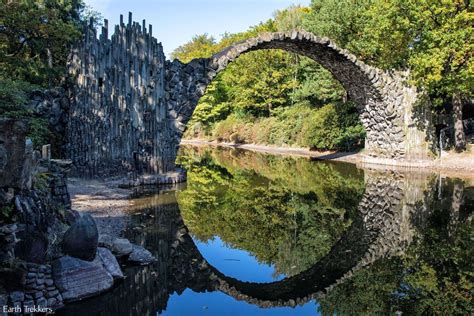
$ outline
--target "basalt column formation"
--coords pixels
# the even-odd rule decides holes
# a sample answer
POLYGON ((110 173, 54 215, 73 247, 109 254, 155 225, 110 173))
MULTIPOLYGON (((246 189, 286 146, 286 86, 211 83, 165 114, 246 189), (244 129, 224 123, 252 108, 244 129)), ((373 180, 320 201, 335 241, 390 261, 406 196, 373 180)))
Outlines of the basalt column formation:
POLYGON ((171 123, 164 99, 165 58, 162 46, 152 35, 152 25, 146 28, 144 20, 142 25, 132 21, 132 16, 130 12, 127 25, 123 23, 123 17, 109 40, 108 33, 108 23, 106 19, 99 38, 92 22, 84 27, 84 38, 72 52, 69 65, 69 71, 75 81, 75 88, 68 126, 68 156, 73 160, 77 174, 88 176, 95 176, 121 174, 131 171, 141 174, 161 174, 174 170, 174 159, 175 151, 174 144, 168 140, 173 138, 171 123))

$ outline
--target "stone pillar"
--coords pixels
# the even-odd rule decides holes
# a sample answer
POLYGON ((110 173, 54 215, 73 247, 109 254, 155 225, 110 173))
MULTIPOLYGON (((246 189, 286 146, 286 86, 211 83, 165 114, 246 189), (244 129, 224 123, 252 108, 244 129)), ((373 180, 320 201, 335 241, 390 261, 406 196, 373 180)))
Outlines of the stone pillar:
POLYGON ((25 190, 31 188, 31 164, 32 146, 31 141, 26 142, 26 137, 28 130, 28 125, 26 121, 22 120, 7 118, 0 118, 0 188, 12 188, 21 190, 25 190))

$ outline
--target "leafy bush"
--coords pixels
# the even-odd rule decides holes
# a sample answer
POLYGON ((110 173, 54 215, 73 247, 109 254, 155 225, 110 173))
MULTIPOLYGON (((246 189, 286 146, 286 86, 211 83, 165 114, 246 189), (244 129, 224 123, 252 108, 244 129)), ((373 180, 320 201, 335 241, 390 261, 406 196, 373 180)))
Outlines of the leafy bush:
POLYGON ((29 93, 37 87, 37 86, 28 83, 20 80, 16 81, 8 79, 0 79, 0 115, 4 116, 13 117, 23 117, 29 114, 29 112, 25 105, 27 104, 28 98, 29 93))
POLYGON ((365 135, 366 135, 364 127, 360 124, 356 125, 347 127, 339 137, 338 141, 337 148, 342 150, 349 151, 353 150, 357 148, 362 148, 364 144, 365 135))
MULTIPOLYGON (((362 147, 365 139, 365 131, 359 120, 358 114, 354 104, 350 103, 328 104, 318 109, 314 109, 307 103, 302 103, 291 107, 275 109, 270 117, 256 119, 250 116, 237 113, 229 115, 226 119, 215 124, 210 132, 206 131, 210 138, 222 142, 263 144, 267 145, 308 147, 320 150, 344 150, 349 151, 362 147)), ((198 135, 202 130, 202 126, 195 123, 191 129, 198 129, 187 134, 198 135)))
POLYGON ((309 117, 303 130, 304 137, 303 140, 304 144, 310 148, 327 150, 336 149, 338 142, 338 138, 341 133, 341 130, 339 126, 338 117, 336 108, 333 104, 329 104, 316 111, 309 117))

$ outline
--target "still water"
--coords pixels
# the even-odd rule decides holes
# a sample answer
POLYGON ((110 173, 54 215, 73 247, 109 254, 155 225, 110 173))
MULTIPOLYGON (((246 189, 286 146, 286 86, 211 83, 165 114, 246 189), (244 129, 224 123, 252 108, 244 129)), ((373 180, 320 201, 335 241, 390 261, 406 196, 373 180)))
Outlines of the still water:
POLYGON ((130 267, 125 270, 127 278, 105 294, 67 307, 61 313, 69 315, 357 315, 417 315, 422 314, 465 315, 473 313, 473 240, 474 180, 450 178, 424 173, 358 168, 353 164, 314 161, 304 158, 280 157, 240 150, 202 147, 183 147, 178 161, 188 172, 188 184, 177 189, 158 192, 134 192, 134 206, 130 211, 131 221, 125 234, 128 238, 152 251, 159 260, 156 264, 145 267, 130 267))

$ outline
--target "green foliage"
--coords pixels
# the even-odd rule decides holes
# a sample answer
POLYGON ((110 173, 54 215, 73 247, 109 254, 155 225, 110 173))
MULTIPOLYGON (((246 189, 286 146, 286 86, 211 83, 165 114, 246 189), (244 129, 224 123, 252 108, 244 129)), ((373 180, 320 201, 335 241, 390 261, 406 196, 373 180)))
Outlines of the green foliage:
POLYGON ((326 36, 330 38, 365 60, 370 60, 374 54, 374 49, 366 43, 364 36, 364 29, 369 19, 366 12, 373 4, 375 0, 363 0, 359 1, 347 0, 311 0, 311 12, 303 22, 304 28, 308 31, 312 32, 317 35, 326 36))
POLYGON ((474 18, 472 2, 467 0, 443 1, 434 1, 423 0, 408 5, 407 17, 411 23, 411 28, 418 30, 413 47, 409 60, 415 82, 426 89, 432 94, 444 94, 450 97, 457 93, 467 97, 473 97, 474 75, 474 62, 472 57, 474 49, 474 44, 472 40, 474 36, 474 30, 473 26, 474 18))
POLYGON ((471 1, 463 0, 435 0, 408 1, 402 0, 364 0, 360 1, 342 0, 313 0, 311 4, 311 12, 303 22, 306 29, 318 35, 327 36, 368 62, 387 69, 410 69, 414 83, 429 92, 436 104, 440 105, 457 93, 468 97, 472 96, 474 64, 472 59, 473 43, 473 6, 471 1))
POLYGON ((45 191, 48 189, 51 176, 51 174, 47 172, 39 172, 41 173, 36 173, 34 176, 33 186, 36 190, 41 191, 45 191))
POLYGON ((338 81, 334 79, 331 73, 320 65, 308 58, 304 57, 298 57, 298 67, 296 71, 296 76, 298 85, 291 95, 292 101, 295 103, 303 102, 307 101, 316 106, 321 106, 327 103, 341 100, 346 94, 344 89, 338 81))
POLYGON ((310 10, 309 8, 300 6, 291 6, 286 9, 282 10, 278 10, 274 15, 274 22, 276 30, 282 32, 287 31, 291 31, 297 29, 302 29, 303 22, 310 10))
POLYGON ((80 29, 81 13, 84 7, 83 1, 77 0, 71 0, 61 1, 45 0, 43 1, 3 1, 0 5, 0 23, 2 27, 0 34, 0 78, 10 78, 44 86, 57 85, 65 72, 66 60, 73 40, 80 36, 80 29))
POLYGON ((329 104, 324 106, 310 117, 310 122, 307 126, 308 131, 305 131, 306 136, 304 140, 305 144, 310 148, 331 149, 335 147, 337 139, 341 132, 338 126, 337 115, 335 105, 329 104))
POLYGON ((20 0, 18 1, 1 1, 0 6, 0 116, 16 118, 23 118, 29 120, 30 128, 29 136, 32 140, 35 147, 48 143, 52 143, 53 134, 48 130, 48 124, 47 120, 36 117, 27 106, 29 95, 32 90, 62 84, 66 71, 66 61, 73 41, 80 37, 82 28, 81 23, 90 16, 99 16, 96 12, 86 9, 82 0, 68 0, 60 1, 50 0, 34 1, 20 0))
POLYGON ((185 63, 189 62, 193 59, 198 58, 210 57, 214 52, 213 47, 216 43, 215 44, 215 39, 207 34, 203 34, 194 36, 191 41, 179 47, 172 52, 171 57, 173 59, 178 59, 182 62, 185 63))
MULTIPOLYGON (((359 120, 357 111, 353 103, 345 103, 329 104, 314 110, 307 102, 303 102, 290 107, 273 109, 272 116, 265 118, 258 118, 248 115, 231 114, 224 120, 218 122, 206 131, 205 137, 222 142, 243 143, 251 143, 284 146, 296 145, 302 147, 308 147, 323 150, 344 150, 349 151, 362 147, 365 136, 365 131, 359 120)), ((194 137, 203 135, 198 131, 194 131, 194 137)))
POLYGON ((4 79, 0 78, 0 116, 19 117, 24 116, 28 114, 28 110, 24 107, 28 100, 29 93, 37 87, 26 82, 22 81, 17 81, 9 79, 4 79))
POLYGON ((229 87, 229 95, 236 110, 251 114, 256 117, 268 117, 273 109, 291 105, 290 96, 298 84, 294 78, 295 70, 295 62, 290 54, 279 50, 272 51, 258 51, 249 53, 242 56, 235 62, 229 66, 223 75, 223 80, 226 80, 229 87))

